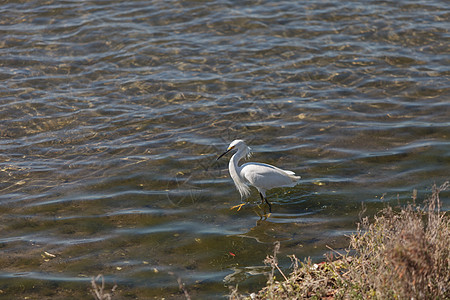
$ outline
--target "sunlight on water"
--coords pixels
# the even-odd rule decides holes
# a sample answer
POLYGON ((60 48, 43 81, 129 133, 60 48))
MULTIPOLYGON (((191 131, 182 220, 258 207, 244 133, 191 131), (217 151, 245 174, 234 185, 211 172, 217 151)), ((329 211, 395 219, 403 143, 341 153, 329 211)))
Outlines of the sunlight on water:
MULTIPOLYGON (((287 269, 290 264, 287 254, 319 260, 329 247, 345 248, 348 234, 354 231, 364 202, 370 216, 388 202, 393 204, 410 202, 415 189, 421 201, 430 193, 430 185, 448 180, 450 165, 448 51, 448 5, 440 1, 365 1, 361 2, 233 1, 55 1, 37 2, 10 0, 0 4, 0 54, 0 113, 1 173, 0 298, 21 297, 63 299, 68 295, 80 298, 88 297, 91 277, 104 273, 108 286, 117 283, 122 294, 131 297, 182 298, 176 278, 183 281, 194 298, 220 298, 238 283, 241 292, 255 291, 266 282, 264 258, 273 251, 273 242, 281 241, 280 264, 287 269), (255 152, 251 161, 263 161, 302 175, 300 186, 269 191, 274 215, 266 219, 255 189, 246 206, 238 212, 228 208, 241 202, 226 168, 228 158, 215 162, 230 142, 236 138, 244 139, 255 152)), ((443 209, 449 210, 448 193, 442 193, 443 209)))

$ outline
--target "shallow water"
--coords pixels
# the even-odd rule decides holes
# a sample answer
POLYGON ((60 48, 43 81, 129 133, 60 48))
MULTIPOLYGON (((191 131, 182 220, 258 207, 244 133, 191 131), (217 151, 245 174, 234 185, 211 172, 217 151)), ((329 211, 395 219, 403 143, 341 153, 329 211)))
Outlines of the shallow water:
MULTIPOLYGON (((255 291, 266 282, 263 259, 273 251, 273 242, 281 241, 280 265, 289 268, 289 254, 321 260, 328 246, 338 249, 346 246, 346 235, 354 231, 364 202, 369 216, 387 204, 408 203, 416 189, 419 201, 429 195, 432 184, 448 180, 450 163, 449 111, 449 4, 444 1, 317 1, 304 3, 296 1, 3 1, 0 5, 0 163, 1 173, 0 298, 27 297, 77 299, 89 296, 90 278, 104 273, 108 289, 116 282, 121 298, 185 298, 179 291, 177 277, 184 283, 193 298, 221 298, 237 283, 241 292, 255 291), (294 188, 272 190, 268 195, 274 211, 270 218, 259 220, 265 207, 258 207, 259 197, 254 189, 248 205, 238 212, 228 208, 241 202, 226 169, 229 155, 216 163, 216 159, 236 137, 245 139, 255 152, 252 160, 270 163, 302 175, 301 184, 294 188)), ((448 193, 441 194, 444 210, 450 207, 448 193)))

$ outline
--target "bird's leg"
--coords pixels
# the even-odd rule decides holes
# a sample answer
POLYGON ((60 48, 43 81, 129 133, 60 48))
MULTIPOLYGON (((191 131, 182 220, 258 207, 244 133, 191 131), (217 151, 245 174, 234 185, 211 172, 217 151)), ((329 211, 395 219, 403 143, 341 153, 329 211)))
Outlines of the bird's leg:
POLYGON ((268 201, 267 198, 262 195, 262 193, 260 193, 261 201, 262 199, 262 204, 264 204, 264 200, 268 205, 269 207, 269 211, 271 214, 271 205, 268 201))
POLYGON ((238 208, 237 211, 239 211, 242 207, 243 206, 247 203, 242 203, 238 205, 236 205, 230 208, 230 210, 237 208, 238 208))
POLYGON ((271 213, 271 205, 268 201, 266 197, 265 200, 265 202, 268 204, 269 208, 269 213, 271 213))

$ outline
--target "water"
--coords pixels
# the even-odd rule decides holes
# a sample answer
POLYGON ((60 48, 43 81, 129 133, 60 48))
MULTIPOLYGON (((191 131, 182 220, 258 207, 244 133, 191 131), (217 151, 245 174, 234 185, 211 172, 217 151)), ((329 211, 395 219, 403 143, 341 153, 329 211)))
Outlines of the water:
MULTIPOLYGON (((0 298, 23 297, 74 299, 89 298, 90 277, 104 273, 108 289, 117 282, 120 298, 182 298, 176 278, 180 278, 194 298, 221 298, 237 283, 241 292, 255 291, 266 282, 263 259, 273 251, 273 242, 281 241, 280 265, 287 269, 290 264, 288 254, 320 260, 329 246, 338 249, 347 245, 346 235, 355 230, 363 201, 370 216, 387 204, 407 203, 416 189, 420 200, 430 193, 431 184, 448 180, 450 162, 449 115, 449 4, 444 1, 311 1, 104 1, 3 1, 0 5, 0 135, 1 149, 0 298), (302 175, 302 184, 292 189, 275 189, 268 193, 274 215, 261 221, 258 194, 253 190, 251 203, 238 212, 228 209, 241 202, 226 169, 229 156, 216 163, 216 159, 233 139, 244 138, 256 153, 251 159, 274 164, 302 175)), ((448 193, 441 194, 445 211, 450 207, 448 193)))

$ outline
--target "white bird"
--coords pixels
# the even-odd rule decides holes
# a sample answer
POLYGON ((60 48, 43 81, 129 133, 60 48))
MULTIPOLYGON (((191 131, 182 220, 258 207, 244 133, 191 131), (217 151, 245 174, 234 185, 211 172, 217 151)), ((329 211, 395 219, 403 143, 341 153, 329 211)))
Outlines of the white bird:
MULTIPOLYGON (((293 171, 284 170, 268 164, 251 162, 239 166, 239 162, 242 158, 251 154, 251 149, 247 146, 243 140, 234 140, 223 154, 218 157, 217 160, 229 152, 236 149, 237 151, 232 157, 229 162, 229 171, 234 183, 242 198, 248 197, 250 193, 250 189, 248 185, 254 186, 258 191, 260 195, 263 204, 265 202, 269 205, 269 210, 271 213, 271 205, 266 197, 266 191, 276 187, 292 187, 296 185, 301 177, 295 175, 293 171)), ((238 210, 245 204, 234 206, 236 207, 240 206, 238 210)))

